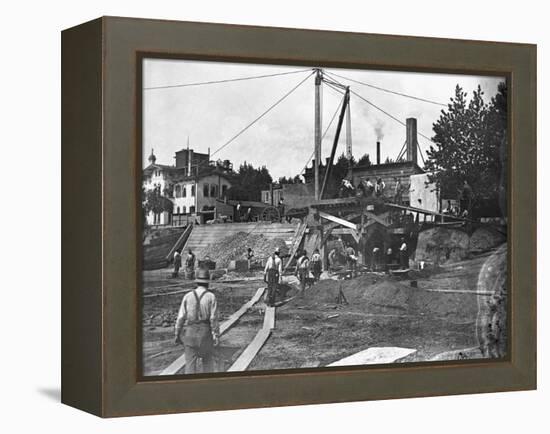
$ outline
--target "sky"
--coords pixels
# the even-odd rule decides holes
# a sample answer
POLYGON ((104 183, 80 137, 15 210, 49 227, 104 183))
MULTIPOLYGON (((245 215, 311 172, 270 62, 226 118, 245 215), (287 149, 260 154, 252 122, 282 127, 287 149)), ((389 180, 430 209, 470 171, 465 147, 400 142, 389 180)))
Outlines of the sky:
MULTIPOLYGON (((190 148, 197 152, 207 153, 210 147, 213 160, 230 159, 236 168, 245 161, 256 167, 266 165, 275 180, 281 176, 294 176, 302 172, 313 151, 314 143, 314 78, 311 74, 311 67, 268 65, 157 59, 143 59, 143 167, 149 165, 147 160, 153 148, 159 164, 175 164, 174 153, 186 147, 189 139, 190 148), (295 71, 299 72, 280 76, 195 86, 159 88, 154 87, 198 83, 295 71), (227 146, 220 148, 304 79, 302 84, 284 100, 227 146)), ((502 77, 323 68, 327 72, 405 94, 446 104, 450 101, 457 83, 467 92, 468 99, 480 84, 487 102, 496 92, 502 77)), ((405 127, 352 93, 350 103, 353 155, 357 159, 367 152, 375 162, 377 140, 381 140, 381 160, 396 158, 405 140, 405 127)), ((432 127, 445 107, 389 93, 333 76, 343 84, 350 85, 350 89, 403 122, 410 117, 417 117, 418 131, 428 137, 434 136, 432 127)), ((323 84, 322 95, 322 131, 324 132, 341 102, 342 96, 323 84)), ((322 160, 330 155, 337 123, 335 118, 322 143, 322 160)), ((345 151, 345 121, 337 149, 337 156, 345 151)), ((419 144, 425 156, 431 142, 419 135, 419 144)))

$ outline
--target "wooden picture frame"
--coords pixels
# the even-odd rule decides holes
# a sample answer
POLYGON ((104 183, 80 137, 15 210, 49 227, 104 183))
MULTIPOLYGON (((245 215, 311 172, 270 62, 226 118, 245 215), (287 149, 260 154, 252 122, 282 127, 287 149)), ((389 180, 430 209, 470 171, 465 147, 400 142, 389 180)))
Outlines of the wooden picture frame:
POLYGON ((105 417, 276 406, 535 389, 536 383, 536 51, 535 45, 228 25, 105 17, 62 31, 62 403, 105 417), (140 258, 140 182, 141 176, 139 62, 145 56, 183 59, 432 72, 455 72, 506 76, 509 81, 509 337, 509 356, 503 360, 463 361, 323 369, 299 369, 283 372, 246 372, 223 375, 144 379, 139 374, 139 336, 136 326, 139 316, 140 258))

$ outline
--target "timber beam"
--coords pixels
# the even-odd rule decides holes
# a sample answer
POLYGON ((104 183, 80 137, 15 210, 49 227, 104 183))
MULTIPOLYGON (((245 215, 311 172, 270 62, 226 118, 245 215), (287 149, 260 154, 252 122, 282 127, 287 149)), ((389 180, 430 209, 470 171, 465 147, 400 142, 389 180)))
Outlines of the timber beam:
POLYGON ((356 231, 358 230, 358 225, 342 218, 337 217, 327 213, 320 211, 319 214, 320 217, 342 226, 352 229, 356 231))

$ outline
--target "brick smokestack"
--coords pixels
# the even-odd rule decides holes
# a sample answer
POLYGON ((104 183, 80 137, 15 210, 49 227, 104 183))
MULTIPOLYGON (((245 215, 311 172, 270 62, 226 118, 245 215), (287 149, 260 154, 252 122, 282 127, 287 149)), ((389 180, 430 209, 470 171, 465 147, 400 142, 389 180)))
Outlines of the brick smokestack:
POLYGON ((417 118, 406 118, 406 129, 407 157, 407 161, 411 161, 417 164, 418 141, 417 140, 417 118))
POLYGON ((381 158, 380 151, 380 141, 377 141, 376 144, 376 164, 379 165, 380 163, 381 158))

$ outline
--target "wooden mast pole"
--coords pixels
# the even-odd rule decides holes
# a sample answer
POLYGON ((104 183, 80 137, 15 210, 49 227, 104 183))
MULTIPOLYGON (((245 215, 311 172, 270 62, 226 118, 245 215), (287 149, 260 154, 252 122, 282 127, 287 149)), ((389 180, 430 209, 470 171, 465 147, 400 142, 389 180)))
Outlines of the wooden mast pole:
POLYGON ((315 195, 316 200, 320 200, 320 178, 319 167, 321 163, 321 93, 322 69, 316 69, 315 86, 315 102, 314 125, 314 173, 315 195))

